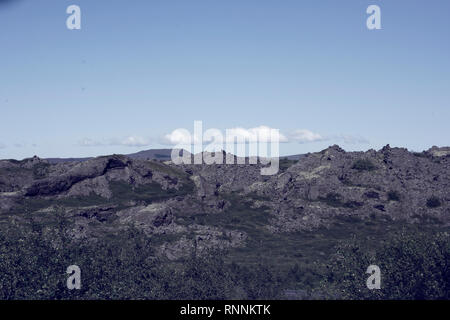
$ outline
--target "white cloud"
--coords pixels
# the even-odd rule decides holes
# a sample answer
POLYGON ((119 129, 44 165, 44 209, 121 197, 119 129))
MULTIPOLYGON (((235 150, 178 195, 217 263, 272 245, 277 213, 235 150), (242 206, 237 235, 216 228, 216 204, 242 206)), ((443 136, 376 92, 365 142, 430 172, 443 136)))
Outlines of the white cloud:
MULTIPOLYGON (((203 143, 206 144, 213 142, 216 144, 230 143, 228 144, 236 143, 271 143, 271 132, 275 129, 262 125, 257 127, 247 129, 241 127, 237 127, 221 131, 217 129, 208 129, 203 132, 203 143)), ((344 134, 324 136, 307 129, 296 129, 287 136, 280 132, 278 139, 279 143, 291 142, 295 142, 303 144, 324 141, 332 141, 341 142, 347 144, 366 144, 370 142, 364 137, 344 134)), ((96 140, 85 138, 79 141, 77 145, 86 147, 107 146, 116 146, 143 147, 150 146, 153 141, 152 139, 140 136, 133 135, 122 138, 115 138, 96 140)), ((164 136, 159 140, 162 144, 183 146, 186 147, 196 143, 201 144, 200 137, 198 137, 186 129, 179 128, 164 136)), ((5 148, 5 145, 0 144, 0 148, 5 148)))
POLYGON ((97 141, 95 141, 91 139, 88 138, 84 138, 78 142, 78 145, 81 146, 85 147, 98 146, 104 145, 104 144, 97 141))
POLYGON ((146 138, 138 136, 130 136, 123 138, 117 138, 105 139, 101 141, 94 140, 89 138, 85 138, 79 141, 78 145, 86 147, 105 146, 119 146, 140 147, 149 146, 151 143, 151 139, 146 138))
POLYGON ((332 139, 341 141, 346 144, 369 144, 370 142, 369 140, 361 136, 346 135, 342 134, 334 137, 332 139))
POLYGON ((309 143, 323 141, 333 141, 346 144, 366 144, 371 143, 367 139, 361 136, 350 135, 346 134, 332 135, 323 136, 317 133, 315 133, 307 129, 297 129, 292 132, 289 136, 290 141, 295 141, 299 143, 309 143))
POLYGON ((152 143, 150 139, 138 136, 128 136, 128 137, 121 139, 113 139, 110 141, 110 145, 128 146, 133 147, 139 147, 148 146, 152 143))
MULTIPOLYGON (((261 126, 253 128, 247 129, 239 127, 228 129, 224 132, 216 129, 209 129, 204 132, 203 143, 208 143, 213 141, 216 143, 221 143, 225 142, 229 143, 240 142, 249 143, 264 142, 271 143, 271 134, 273 129, 267 126, 261 126), (204 137, 211 133, 208 138, 204 137)), ((196 143, 201 143, 200 138, 185 129, 177 129, 165 135, 162 142, 173 145, 190 145, 196 143)), ((283 134, 279 133, 278 140, 280 142, 287 142, 288 140, 283 134)))
POLYGON ((180 128, 181 129, 176 129, 170 133, 165 135, 162 142, 165 143, 173 145, 189 145, 195 143, 200 143, 200 142, 197 137, 190 133, 188 130, 180 128))
POLYGON ((290 140, 300 143, 308 143, 326 140, 320 134, 316 133, 313 132, 307 129, 297 129, 292 132, 289 136, 290 140))
MULTIPOLYGON (((34 144, 24 143, 15 143, 9 146, 11 146, 17 148, 36 147, 37 147, 37 144, 33 143, 34 144)), ((7 145, 2 143, 0 143, 0 149, 4 149, 7 148, 7 145)))
MULTIPOLYGON (((236 141, 243 140, 250 143, 262 142, 267 143, 272 142, 271 135, 274 129, 263 125, 258 127, 248 129, 240 128, 233 128, 227 130, 227 142, 234 142, 229 139, 231 137, 233 141, 235 136, 239 139, 236 141)), ((283 133, 278 132, 278 137, 275 138, 275 142, 277 140, 280 142, 288 142, 287 137, 282 134, 283 133)))

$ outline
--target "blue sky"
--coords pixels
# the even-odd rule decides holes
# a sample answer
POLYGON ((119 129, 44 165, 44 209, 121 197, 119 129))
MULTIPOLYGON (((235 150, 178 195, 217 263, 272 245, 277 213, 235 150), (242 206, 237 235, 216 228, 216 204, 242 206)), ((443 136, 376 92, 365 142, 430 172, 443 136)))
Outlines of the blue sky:
POLYGON ((166 147, 161 138, 180 127, 193 131, 194 120, 202 120, 204 129, 251 128, 266 126, 278 129, 290 139, 279 147, 282 155, 318 151, 336 142, 347 150, 377 149, 387 144, 421 150, 437 145, 450 145, 450 2, 446 0, 349 1, 319 0, 163 0, 159 1, 53 0, 10 0, 10 5, 1 5, 0 1, 0 158, 22 158, 37 155, 44 157, 92 156, 113 153, 129 153, 144 149, 166 147), (82 30, 66 29, 66 8, 73 4, 79 5, 82 13, 82 30), (381 7, 382 30, 368 30, 366 9, 371 3, 381 7), (292 132, 301 129, 314 134, 317 141, 296 140, 292 132))

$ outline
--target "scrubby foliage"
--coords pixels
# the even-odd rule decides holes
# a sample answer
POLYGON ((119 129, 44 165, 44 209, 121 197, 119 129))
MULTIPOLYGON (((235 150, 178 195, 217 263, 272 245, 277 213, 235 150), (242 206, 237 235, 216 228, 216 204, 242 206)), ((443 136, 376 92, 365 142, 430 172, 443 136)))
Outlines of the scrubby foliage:
POLYGON ((330 298, 359 299, 450 299, 450 237, 448 233, 439 233, 435 235, 431 235, 419 232, 403 232, 396 235, 381 247, 374 251, 355 240, 341 245, 330 263, 326 279, 322 284, 322 292, 327 292, 330 298), (379 265, 381 272, 381 290, 369 290, 365 284, 369 275, 365 273, 369 265, 379 265))
POLYGON ((448 233, 431 234, 418 232, 403 232, 387 240, 384 245, 373 251, 363 242, 354 240, 343 242, 329 262, 311 264, 308 268, 297 265, 284 269, 271 266, 262 262, 244 265, 226 261, 226 252, 212 252, 201 257, 193 255, 175 262, 163 260, 156 256, 153 241, 142 232, 131 227, 114 235, 83 241, 73 240, 65 233, 66 227, 63 222, 52 228, 32 223, 26 227, 22 226, 3 230, 0 236, 0 299, 192 299, 196 300, 211 299, 283 299, 285 290, 292 289, 302 292, 303 298, 396 299, 450 299, 450 242, 448 233), (366 288, 366 281, 369 275, 365 273, 368 265, 377 264, 381 269, 382 289, 371 291, 366 288), (78 265, 81 270, 81 290, 68 290, 66 284, 68 276, 66 270, 69 265, 78 265), (325 279, 321 285, 317 279, 325 279), (311 294, 310 288, 316 288, 311 294))
POLYGON ((426 203, 427 207, 432 208, 436 208, 441 206, 441 201, 438 197, 434 196, 428 198, 426 203))
POLYGON ((400 195, 398 191, 397 191, 392 190, 387 193, 388 199, 390 201, 400 201, 400 195))
POLYGON ((106 239, 99 241, 88 241, 75 242, 71 241, 64 232, 53 230, 49 231, 35 226, 32 230, 14 230, 0 236, 0 299, 111 299, 144 298, 143 293, 149 296, 154 296, 155 285, 154 276, 157 266, 149 241, 139 231, 131 230, 122 235, 120 239, 106 239), (81 290, 68 291, 66 284, 67 275, 66 270, 69 265, 77 265, 81 268, 82 276, 82 286, 81 290))
POLYGON ((16 229, 0 235, 0 299, 178 299, 271 299, 280 298, 282 279, 265 266, 259 265, 249 268, 227 263, 222 259, 223 254, 212 252, 206 257, 191 256, 180 263, 171 264, 156 258, 148 237, 140 231, 133 229, 121 232, 120 236, 110 237, 94 241, 73 241, 61 230, 46 230, 38 226, 34 226, 28 230, 16 229), (66 284, 68 276, 66 270, 69 265, 78 265, 81 270, 81 290, 68 290, 66 284))
POLYGON ((354 162, 352 168, 353 169, 360 171, 372 171, 377 169, 377 168, 373 162, 371 160, 367 159, 359 159, 354 162))

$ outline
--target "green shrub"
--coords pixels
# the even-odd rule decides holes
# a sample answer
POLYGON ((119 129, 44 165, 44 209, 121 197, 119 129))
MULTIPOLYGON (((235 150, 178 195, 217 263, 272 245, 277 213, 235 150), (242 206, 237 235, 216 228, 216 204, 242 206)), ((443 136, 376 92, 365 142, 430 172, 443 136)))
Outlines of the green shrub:
POLYGON ((427 158, 428 156, 426 152, 413 152, 412 154, 417 157, 423 158, 427 158))
POLYGON ((281 171, 285 171, 286 170, 293 165, 299 162, 297 161, 299 160, 290 160, 286 158, 281 158, 279 162, 279 167, 281 171))
POLYGON ((340 245, 328 266, 328 271, 325 279, 322 284, 322 290, 327 293, 330 298, 359 299, 450 299, 450 237, 448 233, 441 233, 430 235, 416 231, 414 232, 401 232, 385 242, 383 246, 375 250, 366 247, 360 242, 356 240, 340 245), (365 273, 369 265, 378 265, 381 272, 381 290, 369 290, 365 284, 369 275, 365 273))
POLYGON ((372 171, 377 169, 375 165, 371 160, 367 159, 359 159, 354 162, 352 168, 353 169, 360 171, 372 171))
POLYGON ((324 203, 329 206, 336 207, 343 207, 351 209, 355 209, 364 205, 363 204, 362 202, 354 201, 349 201, 345 202, 341 201, 343 200, 341 195, 337 193, 331 192, 332 193, 328 193, 325 197, 319 197, 319 199, 318 200, 324 203))
POLYGON ((367 198, 374 199, 379 199, 379 193, 378 193, 374 191, 369 191, 364 194, 367 198))
POLYGON ((396 191, 395 191, 392 190, 388 192, 387 197, 388 195, 388 200, 391 201, 400 201, 400 193, 396 191))
POLYGON ((11 230, 0 236, 0 300, 11 299, 18 300, 29 299, 129 299, 158 298, 158 275, 162 274, 155 257, 148 238, 141 232, 134 230, 123 231, 119 237, 104 239, 96 241, 73 241, 61 230, 47 230, 37 225, 32 225, 30 230, 11 230), (66 270, 69 265, 77 265, 82 269, 81 290, 68 290, 66 286, 67 275, 66 270))
POLYGON ((438 197, 434 196, 428 198, 426 203, 427 207, 432 208, 436 208, 441 206, 441 201, 438 197))
POLYGON ((133 228, 122 230, 116 235, 106 235, 100 239, 85 241, 73 241, 63 230, 67 229, 62 221, 60 227, 50 230, 37 224, 25 227, 1 231, 0 236, 0 300, 14 300, 31 299, 35 300, 86 299, 114 300, 119 299, 162 299, 166 300, 179 299, 197 300, 204 299, 273 299, 281 297, 282 287, 287 281, 265 265, 257 265, 251 268, 225 263, 223 252, 211 252, 203 257, 191 256, 178 263, 168 263, 155 256, 152 241, 142 232, 133 228), (66 286, 67 277, 66 270, 69 265, 78 265, 81 270, 81 290, 68 290, 66 286))

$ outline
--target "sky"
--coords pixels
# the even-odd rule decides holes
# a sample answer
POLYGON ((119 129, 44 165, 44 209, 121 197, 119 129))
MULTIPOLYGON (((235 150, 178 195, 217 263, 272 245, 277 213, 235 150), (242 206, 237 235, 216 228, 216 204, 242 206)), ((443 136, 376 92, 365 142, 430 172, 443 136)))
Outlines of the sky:
POLYGON ((153 148, 170 148, 177 128, 184 128, 193 133, 195 120, 203 121, 203 128, 232 129, 248 133, 269 128, 279 129, 283 136, 279 152, 284 155, 319 151, 335 143, 347 150, 378 149, 387 144, 419 151, 436 146, 450 146, 450 0, 399 0, 393 1, 367 0, 282 0, 115 0, 0 0, 0 158, 51 157, 78 157, 131 152, 153 148), (368 5, 378 5, 381 10, 381 30, 369 30, 366 25, 368 5), (68 30, 66 8, 77 4, 81 10, 81 30, 68 30))

